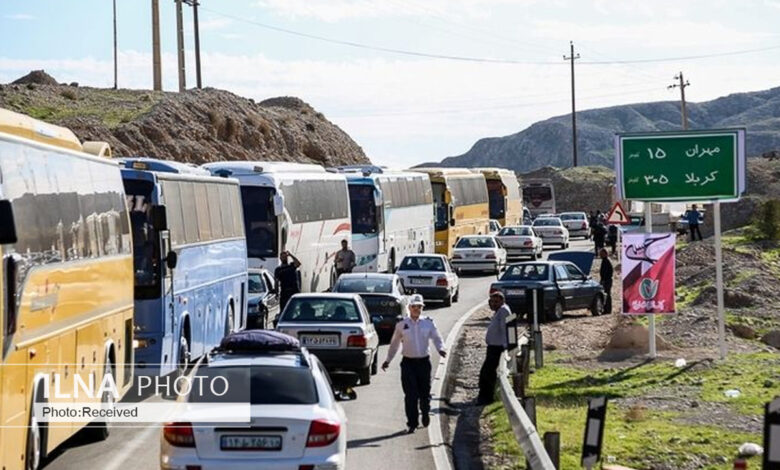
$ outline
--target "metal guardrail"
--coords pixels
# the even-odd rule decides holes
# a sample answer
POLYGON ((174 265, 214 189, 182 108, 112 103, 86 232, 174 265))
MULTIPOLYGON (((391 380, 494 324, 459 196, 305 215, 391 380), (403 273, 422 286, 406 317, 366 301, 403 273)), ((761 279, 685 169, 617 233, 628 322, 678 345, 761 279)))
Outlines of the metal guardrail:
POLYGON ((499 377, 501 398, 517 441, 521 447, 528 462, 533 470, 556 470, 533 423, 526 413, 520 402, 516 396, 512 385, 509 379, 509 370, 506 363, 511 359, 500 360, 499 377))

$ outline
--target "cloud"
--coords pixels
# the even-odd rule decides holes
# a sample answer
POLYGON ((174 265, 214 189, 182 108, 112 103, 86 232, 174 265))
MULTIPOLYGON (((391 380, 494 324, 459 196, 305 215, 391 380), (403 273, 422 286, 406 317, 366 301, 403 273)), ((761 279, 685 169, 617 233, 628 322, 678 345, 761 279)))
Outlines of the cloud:
POLYGON ((414 0, 257 0, 256 5, 278 15, 293 18, 312 18, 327 22, 335 22, 343 20, 363 18, 418 16, 436 16, 454 20, 462 20, 470 18, 485 18, 490 16, 490 7, 505 4, 522 5, 536 3, 540 0, 428 0, 421 2, 414 0))
POLYGON ((34 16, 29 14, 23 13, 19 13, 15 14, 9 14, 4 16, 4 18, 11 20, 20 21, 27 21, 34 20, 37 18, 34 16))
MULTIPOLYGON (((246 55, 204 53, 202 58, 204 84, 258 100, 281 95, 298 96, 311 104, 351 135, 376 163, 405 166, 465 152, 478 138, 516 133, 536 121, 568 113, 570 109, 569 66, 525 66, 476 64, 431 60, 370 59, 347 61, 304 60, 280 61, 260 54, 246 55)), ((628 103, 679 99, 679 93, 665 89, 677 68, 670 70, 669 64, 649 64, 630 68, 617 65, 579 67, 577 74, 577 103, 580 110, 628 103)), ((702 101, 733 92, 769 88, 780 73, 780 65, 748 60, 744 57, 733 61, 701 61, 685 64, 685 74, 692 84, 685 92, 690 101, 702 101)), ((9 82, 35 69, 44 69, 61 82, 77 81, 84 86, 110 87, 112 83, 112 61, 89 58, 46 60, 0 58, 0 82, 9 82)), ((119 85, 124 88, 151 88, 151 54, 124 50, 119 55, 119 85)), ((176 54, 163 53, 163 76, 165 90, 177 89, 176 54)), ((193 55, 187 51, 188 86, 194 85, 193 55)))

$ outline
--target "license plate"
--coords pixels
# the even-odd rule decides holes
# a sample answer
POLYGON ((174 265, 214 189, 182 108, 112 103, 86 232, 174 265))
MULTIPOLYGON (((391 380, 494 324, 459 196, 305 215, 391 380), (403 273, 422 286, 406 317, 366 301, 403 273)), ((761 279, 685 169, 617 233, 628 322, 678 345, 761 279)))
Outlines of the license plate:
POLYGON ((427 284, 431 281, 429 279, 421 278, 410 278, 410 284, 413 285, 422 285, 427 284))
POLYGON ((299 336, 299 340, 302 346, 311 347, 338 347, 340 343, 339 335, 322 335, 318 334, 316 335, 304 334, 299 336))
POLYGON ((220 444, 221 450, 251 450, 274 451, 282 450, 282 440, 281 436, 231 436, 221 436, 220 444))
POLYGON ((466 258, 480 258, 483 256, 479 254, 468 254, 467 253, 466 258))
POLYGON ((519 296, 524 296, 525 292, 523 289, 507 289, 506 293, 508 294, 506 295, 519 296))

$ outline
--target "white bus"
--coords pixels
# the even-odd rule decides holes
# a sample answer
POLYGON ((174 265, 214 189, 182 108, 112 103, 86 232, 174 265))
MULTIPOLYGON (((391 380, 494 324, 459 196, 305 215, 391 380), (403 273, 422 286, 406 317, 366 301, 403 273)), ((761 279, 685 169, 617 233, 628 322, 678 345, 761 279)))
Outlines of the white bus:
POLYGON ((431 185, 428 174, 409 172, 391 171, 369 166, 365 167, 345 167, 339 168, 346 173, 348 183, 352 218, 352 248, 356 255, 356 266, 353 272, 392 272, 405 255, 413 253, 428 253, 434 250, 434 220, 431 185))
POLYGON ((532 216, 536 217, 543 214, 556 214, 556 205, 554 189, 552 180, 540 178, 538 179, 522 179, 522 193, 524 205, 529 209, 532 216))
POLYGON ((328 172, 322 166, 282 162, 219 162, 204 165, 212 174, 237 178, 240 183, 245 226, 249 268, 263 267, 272 271, 279 265, 279 252, 288 250, 302 262, 299 272, 301 292, 322 292, 332 287, 336 280, 334 260, 342 240, 350 238, 351 232, 349 200, 345 175, 328 172))

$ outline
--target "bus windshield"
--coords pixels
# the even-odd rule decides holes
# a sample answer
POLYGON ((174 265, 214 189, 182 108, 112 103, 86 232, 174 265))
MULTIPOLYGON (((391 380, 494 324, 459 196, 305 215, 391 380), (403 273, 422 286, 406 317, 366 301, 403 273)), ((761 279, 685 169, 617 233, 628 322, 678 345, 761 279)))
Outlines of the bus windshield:
POLYGON ((154 291, 159 284, 159 266, 160 258, 158 236, 150 218, 150 211, 152 203, 152 192, 155 186, 151 181, 131 180, 124 180, 128 208, 132 227, 133 250, 136 294, 136 298, 154 298, 153 292, 148 292, 151 287, 154 291))
POLYGON ((273 199, 275 192, 274 188, 253 186, 241 186, 241 196, 243 208, 248 257, 253 258, 261 258, 276 257, 278 253, 277 218, 274 214, 274 204, 273 199))
POLYGON ((526 203, 529 203, 536 207, 540 206, 544 202, 548 201, 552 199, 552 192, 550 186, 527 186, 523 188, 523 198, 526 203))
POLYGON ((376 234, 378 231, 377 216, 377 208, 374 199, 374 187, 371 185, 348 185, 351 213, 352 233, 361 234, 376 234))
POLYGON ((446 191, 446 187, 444 183, 431 183, 435 208, 435 230, 446 230, 448 226, 448 206, 445 201, 444 196, 446 191))

